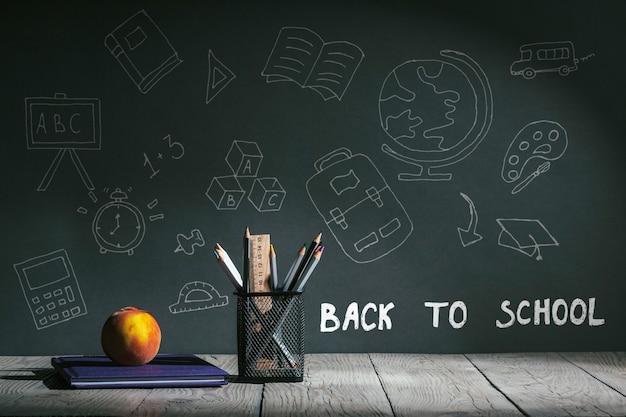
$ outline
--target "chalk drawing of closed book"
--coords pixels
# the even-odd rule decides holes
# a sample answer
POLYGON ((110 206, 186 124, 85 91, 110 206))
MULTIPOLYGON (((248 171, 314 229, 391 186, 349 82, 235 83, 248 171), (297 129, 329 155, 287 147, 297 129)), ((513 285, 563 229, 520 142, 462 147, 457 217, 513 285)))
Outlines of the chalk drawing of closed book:
POLYGON ((105 37, 105 45, 116 59, 141 92, 145 94, 166 75, 179 65, 182 61, 168 40, 160 29, 145 11, 141 10, 129 18, 105 37))
POLYGON ((413 225, 405 210, 379 171, 368 157, 362 154, 353 154, 349 149, 340 148, 315 161, 316 172, 306 183, 307 192, 312 202, 346 255, 357 263, 367 263, 377 260, 399 247, 407 240, 413 229, 413 225))

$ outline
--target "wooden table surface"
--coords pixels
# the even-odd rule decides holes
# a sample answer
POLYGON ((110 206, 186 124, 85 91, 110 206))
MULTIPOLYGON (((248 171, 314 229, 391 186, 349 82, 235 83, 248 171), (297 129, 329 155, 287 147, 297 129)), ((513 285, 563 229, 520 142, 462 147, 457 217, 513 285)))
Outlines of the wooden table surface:
MULTIPOLYGON (((519 353, 485 354, 310 354, 306 356, 304 382, 297 383, 244 384, 231 380, 228 385, 215 388, 157 389, 107 389, 81 390, 69 389, 50 366, 50 357, 34 356, 0 356, 0 415, 180 416, 185 415, 218 416, 429 416, 434 415, 485 416, 626 416, 626 352, 594 352, 590 353, 519 353)), ((236 355, 198 355, 230 372, 235 377, 237 370, 236 355)))

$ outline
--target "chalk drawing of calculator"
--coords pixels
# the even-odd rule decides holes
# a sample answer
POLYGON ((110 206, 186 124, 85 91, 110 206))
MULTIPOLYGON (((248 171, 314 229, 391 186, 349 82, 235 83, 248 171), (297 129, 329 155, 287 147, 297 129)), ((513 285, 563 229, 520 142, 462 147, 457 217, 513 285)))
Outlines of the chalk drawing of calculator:
POLYGON ((84 315, 87 311, 73 268, 66 251, 61 249, 56 251, 15 264, 14 267, 19 277, 25 298, 30 309, 36 326, 38 330, 84 315))

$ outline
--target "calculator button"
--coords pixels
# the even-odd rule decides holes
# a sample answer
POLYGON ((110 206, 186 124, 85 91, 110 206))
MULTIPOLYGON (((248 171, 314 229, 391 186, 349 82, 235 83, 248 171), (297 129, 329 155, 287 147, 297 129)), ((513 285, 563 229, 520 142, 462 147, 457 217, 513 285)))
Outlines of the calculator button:
POLYGON ((48 318, 44 317, 39 320, 40 325, 45 326, 47 323, 47 319, 48 318))
POLYGON ((52 294, 53 293, 50 292, 46 293, 43 295, 44 299, 48 299, 52 298, 52 294))
POLYGON ((56 289, 53 293, 54 296, 57 297, 61 295, 62 295, 63 291, 62 289, 56 289))
POLYGON ((70 316, 70 312, 68 310, 64 310, 62 313, 62 315, 64 318, 68 318, 70 316))
POLYGON ((62 299, 58 299, 57 301, 59 305, 64 305, 68 302, 66 300, 61 298, 62 299))
POLYGON ((33 297, 31 300, 33 304, 38 304, 40 301, 39 297, 35 296, 37 297, 33 297))
POLYGON ((53 310, 56 306, 54 302, 51 302, 46 305, 46 306, 48 309, 49 310, 53 310))
POLYGON ((76 315, 80 313, 81 311, 81 310, 80 306, 76 306, 74 307, 70 310, 72 315, 76 315))
POLYGON ((59 319, 59 314, 57 313, 55 313, 51 315, 50 318, 53 321, 55 321, 59 319))
POLYGON ((66 286, 65 289, 67 296, 68 300, 71 302, 73 302, 75 300, 73 292, 71 287, 70 286, 66 286))
POLYGON ((39 315, 43 314, 45 312, 45 308, 42 306, 41 306, 36 309, 36 313, 39 315))

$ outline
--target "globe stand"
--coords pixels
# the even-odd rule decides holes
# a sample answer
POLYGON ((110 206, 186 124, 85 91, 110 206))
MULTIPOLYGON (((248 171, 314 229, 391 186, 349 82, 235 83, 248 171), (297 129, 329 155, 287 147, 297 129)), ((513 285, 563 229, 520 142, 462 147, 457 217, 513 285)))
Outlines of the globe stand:
POLYGON ((419 174, 409 173, 402 173, 398 174, 398 180, 403 181, 449 181, 452 177, 452 173, 431 173, 429 167, 426 171, 426 174, 424 174, 424 168, 419 174))
POLYGON ((429 166, 429 164, 412 158, 412 157, 402 154, 391 148, 388 144, 383 144, 381 148, 383 152, 384 152, 396 159, 414 166, 420 170, 416 173, 402 173, 398 174, 398 180, 403 181, 449 181, 452 177, 452 173, 438 173, 432 172, 432 168, 436 168, 439 166, 433 165, 429 166))

